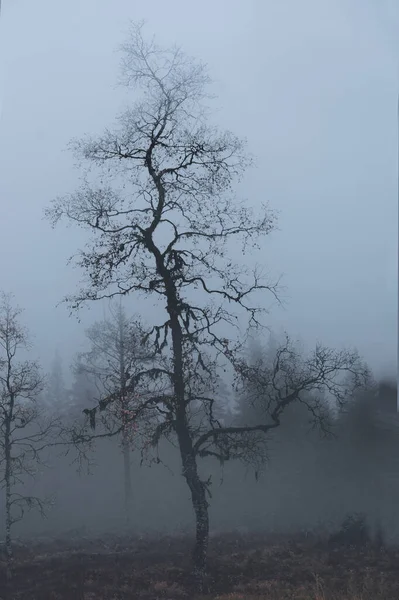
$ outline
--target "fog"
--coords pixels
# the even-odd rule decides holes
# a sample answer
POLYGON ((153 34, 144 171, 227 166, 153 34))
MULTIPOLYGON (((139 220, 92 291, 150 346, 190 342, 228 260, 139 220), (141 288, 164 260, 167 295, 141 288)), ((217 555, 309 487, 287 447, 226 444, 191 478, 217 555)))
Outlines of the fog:
MULTIPOLYGON (((248 139, 249 150, 256 156, 256 168, 250 171, 238 190, 256 206, 266 199, 279 213, 279 227, 262 247, 259 255, 273 274, 283 278, 282 306, 271 302, 267 325, 279 334, 285 329, 311 347, 318 339, 333 347, 356 346, 377 377, 394 377, 396 368, 397 310, 397 106, 399 6, 396 1, 292 0, 205 1, 189 6, 180 0, 155 0, 147 5, 126 0, 72 0, 64 4, 53 0, 3 0, 0 37, 1 85, 0 160, 0 195, 3 211, 0 227, 1 289, 14 293, 34 340, 34 353, 49 372, 57 349, 61 357, 67 388, 74 382, 69 367, 76 353, 85 348, 84 329, 106 314, 107 302, 92 304, 76 319, 60 301, 78 286, 81 274, 66 261, 85 242, 85 232, 62 226, 53 231, 42 212, 52 199, 76 189, 80 176, 66 147, 71 138, 101 133, 129 101, 132 92, 118 85, 119 49, 131 20, 146 19, 147 27, 163 45, 175 44, 208 64, 213 83, 216 124, 248 139)), ((212 524, 214 528, 259 527, 274 529, 314 528, 321 523, 338 522, 347 512, 364 510, 388 529, 394 517, 395 498, 383 505, 352 489, 349 475, 341 473, 348 436, 339 441, 321 441, 317 433, 284 439, 284 423, 275 440, 271 440, 270 463, 258 483, 251 471, 231 463, 223 469, 211 461, 201 468, 213 472, 212 524), (326 463, 337 476, 324 476, 326 463)), ((92 476, 78 475, 71 456, 51 459, 52 467, 35 481, 34 490, 56 492, 58 501, 45 522, 31 514, 18 528, 18 534, 58 532, 81 527, 103 531, 124 528, 121 454, 115 439, 98 444, 92 476)), ((140 467, 140 453, 134 453, 133 484, 134 520, 130 526, 141 531, 186 530, 192 525, 192 511, 177 452, 165 441, 161 464, 140 467)), ((138 313, 150 320, 153 304, 130 298, 124 303, 129 313, 138 313)))
MULTIPOLYGON (((397 482, 397 435, 395 427, 386 426, 392 421, 395 410, 395 386, 380 386, 377 400, 385 405, 383 412, 386 416, 382 423, 365 397, 358 398, 358 403, 341 417, 334 430, 337 437, 326 438, 310 428, 306 408, 293 406, 285 415, 280 429, 269 437, 267 463, 257 477, 253 468, 234 461, 221 465, 215 460, 201 460, 200 470, 207 479, 210 474, 212 481, 212 498, 210 506, 211 533, 234 530, 243 532, 263 530, 276 533, 331 532, 338 528, 348 514, 365 514, 372 531, 381 529, 388 543, 398 542, 397 505, 399 490, 397 482)), ((22 522, 15 524, 15 535, 22 538, 73 535, 77 537, 132 532, 141 535, 160 533, 192 534, 193 520, 189 494, 181 472, 180 458, 176 448, 166 441, 161 442, 158 454, 161 458, 161 464, 150 463, 157 453, 148 455, 142 466, 140 451, 132 453, 132 510, 130 524, 126 523, 123 496, 123 464, 120 443, 113 438, 97 442, 95 451, 90 454, 90 475, 85 462, 81 472, 77 472, 76 452, 60 458, 53 450, 47 458, 49 466, 22 487, 24 492, 39 495, 56 494, 56 501, 44 520, 33 512, 27 514, 22 522)))

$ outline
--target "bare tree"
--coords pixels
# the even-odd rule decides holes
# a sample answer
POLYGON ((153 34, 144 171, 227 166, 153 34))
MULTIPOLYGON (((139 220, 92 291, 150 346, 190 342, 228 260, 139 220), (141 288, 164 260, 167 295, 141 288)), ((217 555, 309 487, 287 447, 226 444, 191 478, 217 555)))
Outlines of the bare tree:
POLYGON ((38 364, 23 357, 30 348, 27 330, 19 323, 21 309, 12 307, 12 297, 2 293, 0 301, 0 480, 5 493, 5 527, 6 531, 5 546, 7 562, 7 580, 11 578, 13 557, 11 532, 13 524, 22 519, 26 509, 38 509, 43 516, 48 501, 22 492, 20 486, 25 483, 27 477, 35 477, 39 466, 43 464, 43 452, 51 440, 52 434, 55 430, 55 421, 46 419, 41 413, 38 398, 43 388, 43 381, 38 364))
MULTIPOLYGON (((268 421, 268 430, 280 427, 281 417, 288 406, 295 402, 306 407, 311 423, 327 435, 332 435, 332 409, 342 408, 358 389, 366 389, 371 377, 367 364, 363 363, 356 351, 330 349, 320 344, 310 353, 306 353, 286 335, 285 342, 278 346, 271 356, 268 352, 259 355, 255 361, 251 362, 235 355, 231 357, 236 369, 238 387, 245 390, 247 401, 256 411, 258 421, 268 421)), ((254 424, 253 428, 263 431, 263 425, 254 424)))
POLYGON ((124 500, 126 521, 130 523, 132 506, 131 457, 131 449, 138 444, 139 423, 133 421, 132 416, 138 404, 142 399, 144 392, 137 383, 134 390, 132 385, 128 386, 128 382, 133 382, 138 374, 153 364, 154 356, 147 344, 142 343, 144 332, 142 324, 136 319, 128 317, 122 305, 110 305, 110 315, 102 321, 94 323, 86 332, 90 347, 89 351, 78 354, 74 369, 89 376, 97 388, 99 397, 114 395, 115 399, 102 419, 103 429, 111 435, 118 431, 122 439, 122 450, 124 470, 124 500))
MULTIPOLYGON (((250 375, 239 361, 237 340, 243 334, 238 325, 259 324, 265 292, 277 299, 277 286, 263 277, 261 269, 250 270, 246 262, 234 264, 230 256, 239 243, 244 251, 255 246, 274 229, 275 217, 266 205, 259 206, 257 215, 247 203, 235 199, 233 188, 251 162, 245 153, 245 143, 229 132, 220 132, 208 123, 206 106, 208 77, 205 66, 187 57, 179 48, 164 50, 143 38, 141 26, 133 26, 130 39, 124 46, 124 82, 142 90, 142 97, 119 117, 119 124, 115 131, 108 130, 98 139, 89 138, 71 143, 74 151, 87 167, 82 186, 73 194, 55 200, 46 214, 55 225, 62 217, 92 231, 93 237, 76 261, 87 275, 87 285, 68 300, 74 309, 84 302, 120 294, 141 293, 159 300, 159 315, 165 310, 165 318, 153 326, 146 339, 153 342, 155 351, 164 357, 166 366, 153 368, 137 377, 160 381, 169 392, 148 397, 135 414, 156 404, 164 416, 152 435, 154 444, 162 436, 175 435, 181 456, 183 475, 189 487, 196 520, 196 542, 193 556, 195 573, 200 586, 205 574, 209 529, 207 493, 210 481, 201 479, 198 470, 198 457, 215 456, 224 459, 241 456, 257 433, 268 431, 275 421, 254 427, 226 428, 215 416, 215 390, 220 368, 229 360, 245 378, 250 375), (96 178, 91 182, 91 170, 98 167, 96 178)), ((104 410, 116 397, 110 394, 99 408, 104 410)), ((336 368, 344 367, 345 361, 337 361, 336 368)))

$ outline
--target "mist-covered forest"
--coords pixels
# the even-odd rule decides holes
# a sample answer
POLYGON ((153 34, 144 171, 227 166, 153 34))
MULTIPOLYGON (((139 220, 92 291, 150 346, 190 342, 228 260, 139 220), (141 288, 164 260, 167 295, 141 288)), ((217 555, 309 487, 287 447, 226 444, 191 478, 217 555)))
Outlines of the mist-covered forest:
MULTIPOLYGON (((153 540, 161 552, 175 539, 192 542, 194 512, 182 471, 181 458, 175 436, 154 438, 154 424, 131 418, 132 403, 127 421, 117 407, 107 410, 94 430, 88 425, 90 414, 85 414, 112 390, 120 390, 120 360, 122 355, 127 370, 137 368, 139 335, 137 316, 130 317, 122 304, 113 302, 103 320, 95 323, 86 331, 87 349, 77 355, 67 371, 59 353, 55 354, 50 372, 40 380, 38 392, 22 403, 22 410, 14 410, 14 423, 23 418, 13 451, 18 458, 12 469, 12 497, 18 501, 12 506, 12 565, 21 550, 32 544, 42 552, 60 552, 60 561, 75 547, 81 552, 125 552, 126 539, 153 540)), ((209 512, 211 541, 233 533, 237 552, 253 552, 241 547, 236 539, 253 540, 250 536, 266 536, 266 540, 274 539, 335 540, 352 520, 355 524, 338 546, 340 554, 348 553, 353 543, 357 553, 370 540, 386 548, 396 548, 399 532, 397 526, 397 442, 396 388, 393 382, 368 380, 365 386, 353 393, 337 408, 325 397, 292 402, 284 411, 280 425, 258 441, 247 439, 242 448, 244 455, 234 460, 206 457, 200 463, 200 475, 210 488, 209 512)), ((228 374, 218 383, 214 417, 218 428, 250 426, 265 422, 265 405, 253 381, 238 389, 228 374)), ((276 365, 276 357, 288 343, 268 333, 262 346, 259 339, 249 344, 249 364, 258 365, 260 361, 276 365)), ((6 495, 2 494, 1 537, 7 539, 6 495)), ((66 597, 73 598, 80 591, 74 585, 66 588, 66 597)), ((183 589, 172 582, 167 591, 172 594, 183 589)), ((11 297, 3 297, 3 308, 9 306, 11 297)), ((298 357, 305 351, 297 344, 298 357)), ((129 586, 129 593, 137 588, 134 584, 129 586)), ((49 591, 45 586, 38 594, 49 591)), ((2 471, 3 485, 7 475, 2 471)), ((4 319, 0 324, 4 335, 4 319)))
MULTIPOLYGON (((204 469, 212 478, 211 524, 214 531, 226 530, 313 531, 319 528, 333 531, 349 513, 366 513, 374 527, 383 527, 386 537, 392 541, 397 541, 397 501, 399 490, 397 479, 396 386, 390 382, 380 382, 369 394, 360 394, 334 419, 331 436, 326 437, 313 427, 306 408, 294 406, 285 413, 281 428, 268 438, 268 460, 257 480, 254 469, 236 462, 222 465, 216 460, 208 460, 204 469)), ((46 465, 32 482, 29 478, 24 485, 24 490, 43 497, 56 494, 55 503, 44 520, 32 510, 16 528, 16 535, 59 535, 71 530, 102 533, 112 530, 125 531, 127 527, 142 534, 149 532, 189 532, 192 527, 192 510, 181 472, 179 455, 173 444, 163 441, 157 453, 142 463, 140 448, 132 447, 131 462, 132 491, 129 526, 126 524, 123 459, 120 439, 113 438, 98 441, 90 454, 90 464, 82 463, 80 472, 74 455, 60 456, 51 452, 46 465), (153 461, 159 453, 161 461, 158 465, 153 461)), ((56 356, 49 378, 49 390, 43 398, 43 402, 56 398, 56 409, 65 414, 70 410, 78 414, 90 405, 90 400, 97 391, 90 379, 80 375, 75 376, 71 386, 67 387, 60 356, 56 356)), ((252 414, 238 397, 232 414, 229 405, 222 408, 223 418, 238 422, 252 414)), ((4 536, 4 517, 1 531, 4 536)))
POLYGON ((259 167, 245 138, 219 124, 210 66, 178 45, 158 40, 147 23, 133 21, 121 41, 118 84, 126 93, 124 105, 102 129, 71 138, 67 149, 75 161, 75 184, 47 202, 42 215, 49 229, 63 232, 67 225, 74 248, 68 266, 79 278, 60 301, 69 318, 73 353, 53 348, 51 364, 40 359, 50 348, 35 344, 35 323, 25 318, 28 301, 3 288, 0 301, 0 482, 1 598, 232 598, 312 598, 316 600, 395 598, 399 553, 398 497, 399 491, 397 388, 389 367, 377 370, 358 349, 356 339, 335 346, 318 339, 303 339, 287 327, 273 328, 273 311, 289 310, 283 278, 275 271, 268 241, 279 234, 279 209, 266 194, 253 198, 241 186, 259 167), (83 311, 94 306, 94 319, 83 311), (36 575, 43 564, 43 579, 36 575))

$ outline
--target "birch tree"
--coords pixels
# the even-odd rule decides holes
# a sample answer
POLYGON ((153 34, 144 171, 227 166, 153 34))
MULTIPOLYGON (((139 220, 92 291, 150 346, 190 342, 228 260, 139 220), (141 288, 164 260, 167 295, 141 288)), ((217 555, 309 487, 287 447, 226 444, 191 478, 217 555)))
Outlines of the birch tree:
MULTIPOLYGON (((156 378, 166 392, 149 396, 135 411, 136 417, 148 408, 157 406, 163 417, 152 438, 154 444, 162 436, 175 436, 180 453, 183 475, 189 488, 196 521, 196 540, 193 556, 194 572, 199 588, 204 584, 209 532, 208 499, 211 480, 201 478, 197 463, 202 456, 213 456, 224 460, 242 456, 255 434, 269 432, 270 422, 255 427, 225 427, 215 416, 215 397, 212 392, 217 384, 218 372, 226 363, 237 364, 239 340, 247 325, 259 325, 266 305, 265 295, 277 299, 277 283, 270 281, 259 267, 249 268, 244 252, 256 249, 275 227, 275 216, 266 203, 256 200, 257 209, 236 197, 235 187, 251 164, 244 141, 228 131, 222 131, 210 124, 207 105, 209 77, 205 66, 187 56, 178 48, 162 49, 153 41, 144 39, 141 26, 133 26, 128 41, 124 45, 123 82, 140 94, 132 105, 119 116, 116 126, 97 138, 88 137, 72 142, 72 149, 83 167, 83 183, 76 192, 55 200, 46 213, 54 225, 63 218, 89 230, 93 234, 75 261, 85 276, 81 289, 66 300, 77 310, 84 302, 128 294, 141 294, 155 301, 154 322, 146 338, 166 364, 148 369, 147 378, 149 385, 156 378), (195 417, 199 406, 202 419, 195 417), (233 253, 243 260, 232 260, 233 253)), ((101 413, 117 398, 112 393, 98 406, 101 413)), ((243 377, 250 374, 241 368, 243 377)))

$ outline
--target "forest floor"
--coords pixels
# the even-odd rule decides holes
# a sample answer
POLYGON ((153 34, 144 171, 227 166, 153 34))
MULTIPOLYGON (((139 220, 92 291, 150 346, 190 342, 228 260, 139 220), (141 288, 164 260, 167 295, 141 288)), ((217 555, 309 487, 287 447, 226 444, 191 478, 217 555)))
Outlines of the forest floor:
MULTIPOLYGON (((200 596, 195 593, 191 585, 189 564, 192 542, 188 537, 171 536, 138 538, 108 535, 100 539, 76 538, 37 541, 18 545, 15 551, 15 560, 12 598, 20 600, 134 600, 178 599, 204 600, 399 600, 399 548, 355 547, 334 546, 319 537, 303 536, 288 538, 263 534, 229 534, 212 536, 209 555, 209 594, 200 596)), ((2 561, 0 577, 0 599, 5 584, 2 561)))

